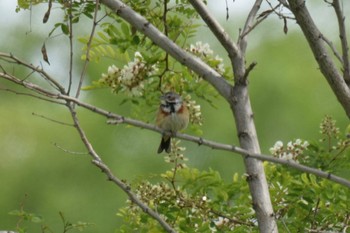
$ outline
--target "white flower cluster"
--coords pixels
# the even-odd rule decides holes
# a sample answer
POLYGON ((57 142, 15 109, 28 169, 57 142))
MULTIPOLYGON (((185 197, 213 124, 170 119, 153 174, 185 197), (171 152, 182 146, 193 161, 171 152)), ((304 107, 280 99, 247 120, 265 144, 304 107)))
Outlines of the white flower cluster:
POLYGON ((205 57, 209 55, 213 55, 213 50, 211 50, 209 45, 208 43, 204 43, 204 44, 200 41, 199 41, 194 44, 196 45, 191 44, 190 47, 190 52, 194 53, 195 54, 200 55, 205 57))
POLYGON ((227 224, 228 222, 229 224, 229 219, 227 218, 221 217, 221 216, 219 217, 213 221, 215 225, 215 226, 220 227, 227 224))
MULTIPOLYGON (((167 154, 164 158, 165 162, 169 163, 173 163, 176 165, 176 169, 182 169, 187 167, 186 162, 187 160, 188 162, 188 158, 185 157, 183 152, 187 149, 184 147, 179 146, 181 140, 178 140, 172 139, 171 144, 171 153, 167 154)), ((174 171, 175 168, 171 169, 174 171)))
POLYGON ((215 70, 221 74, 223 74, 225 71, 224 62, 223 64, 223 59, 217 55, 213 56, 214 52, 211 49, 208 43, 203 43, 200 41, 199 41, 194 44, 196 45, 191 44, 189 50, 190 52, 199 57, 210 64, 215 70))
POLYGON ((203 121, 202 115, 201 113, 201 109, 200 105, 196 104, 196 101, 191 99, 191 97, 192 96, 188 95, 185 97, 185 101, 189 110, 190 116, 190 120, 191 124, 193 124, 202 125, 203 121))
POLYGON ((277 141, 274 146, 270 149, 271 154, 279 158, 288 160, 292 160, 297 161, 299 155, 303 154, 304 151, 308 149, 309 143, 306 141, 302 141, 301 139, 297 139, 293 142, 291 141, 287 143, 285 147, 282 141, 277 141))
POLYGON ((333 120, 332 117, 328 116, 325 116, 325 117, 321 123, 320 126, 320 133, 327 136, 327 137, 331 137, 338 138, 339 136, 340 131, 338 127, 336 127, 336 120, 333 120))
POLYGON ((134 56, 134 60, 130 62, 121 69, 113 65, 108 67, 107 74, 102 74, 102 83, 106 84, 112 88, 114 92, 122 91, 125 92, 131 96, 142 96, 146 84, 151 82, 154 80, 150 77, 158 71, 157 65, 148 65, 144 60, 142 56, 139 52, 136 52, 134 56))

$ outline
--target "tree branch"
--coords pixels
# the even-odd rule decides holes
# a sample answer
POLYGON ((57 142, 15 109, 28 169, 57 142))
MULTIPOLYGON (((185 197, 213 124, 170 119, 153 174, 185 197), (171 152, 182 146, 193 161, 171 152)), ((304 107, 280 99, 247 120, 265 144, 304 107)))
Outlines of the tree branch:
POLYGON ((48 83, 58 90, 62 93, 66 93, 65 88, 42 69, 38 67, 28 63, 16 57, 11 54, 0 52, 0 57, 6 61, 9 62, 13 61, 20 65, 24 65, 23 66, 28 68, 31 70, 36 72, 41 75, 44 79, 48 81, 48 83))
MULTIPOLYGON (((244 156, 244 158, 254 158, 262 161, 266 161, 283 165, 293 168, 297 170, 315 175, 338 183, 350 188, 350 181, 332 174, 313 168, 288 160, 282 159, 267 155, 252 152, 236 146, 224 144, 185 134, 175 133, 174 137, 188 141, 189 141, 215 149, 233 152, 244 156)), ((73 103, 109 119, 106 123, 113 124, 126 124, 160 133, 161 135, 164 131, 152 124, 145 123, 131 118, 127 118, 121 115, 113 113, 81 101, 73 97, 67 95, 52 93, 39 87, 42 91, 37 88, 32 89, 38 93, 54 99, 63 100, 69 103, 73 103)), ((87 145, 89 152, 96 161, 101 161, 101 159, 93 149, 84 132, 80 127, 78 120, 74 120, 74 126, 78 125, 78 131, 85 145, 87 145)), ((3 75, 3 73, 0 73, 0 77, 4 78, 15 83, 21 83, 20 80, 12 76, 3 75)), ((22 85, 26 88, 32 88, 33 84, 26 84, 22 85)), ((76 118, 74 109, 71 110, 68 104, 69 109, 74 112, 71 114, 76 118)))
POLYGON ((168 53, 182 64, 188 67, 200 76, 211 84, 225 99, 229 98, 230 93, 231 89, 231 85, 218 73, 212 68, 200 59, 189 53, 184 50, 172 41, 162 33, 154 26, 143 17, 139 14, 134 11, 126 5, 121 1, 117 0, 100 0, 101 3, 105 5, 112 10, 118 15, 129 23, 138 30, 147 36, 156 44, 161 48, 168 53))
POLYGON ((78 132, 84 144, 92 158, 93 158, 92 163, 101 169, 107 176, 109 181, 111 181, 123 190, 129 197, 131 201, 137 205, 146 213, 158 221, 161 226, 168 232, 175 233, 175 230, 157 213, 150 208, 145 204, 132 192, 130 187, 112 174, 111 170, 108 167, 102 160, 98 154, 95 151, 92 145, 89 141, 84 131, 81 127, 74 107, 72 103, 77 104, 76 102, 66 99, 68 108, 71 114, 74 124, 74 125, 78 132))
MULTIPOLYGON (((266 161, 283 165, 293 168, 300 171, 315 175, 322 178, 328 179, 335 182, 350 188, 350 181, 332 174, 294 162, 294 161, 277 158, 270 155, 266 155, 258 153, 254 153, 239 147, 232 145, 224 144, 213 141, 207 140, 202 138, 180 133, 175 133, 174 137, 188 141, 196 143, 199 145, 204 145, 209 147, 215 149, 233 152, 242 155, 246 158, 254 158, 262 161, 266 161)), ((60 96, 60 98, 73 102, 82 107, 104 116, 111 120, 108 121, 109 124, 126 124, 149 130, 157 132, 161 134, 165 132, 164 131, 152 124, 145 123, 137 120, 125 117, 121 115, 115 114, 80 101, 72 97, 66 96, 60 96)))
MULTIPOLYGON (((207 81, 229 102, 234 114, 239 135, 240 145, 247 150, 254 152, 260 152, 259 144, 257 138, 255 127, 252 116, 252 112, 249 98, 245 73, 246 73, 244 52, 245 54, 247 36, 241 38, 239 51, 231 44, 229 38, 222 31, 221 27, 210 17, 206 18, 209 23, 211 30, 215 32, 218 38, 230 52, 231 60, 234 76, 235 86, 233 87, 229 84, 215 71, 201 60, 196 58, 184 51, 145 19, 119 0, 101 0, 101 3, 112 9, 120 16, 152 40, 156 44, 180 62, 201 76, 207 81), (238 57, 237 51, 241 52, 238 57)), ((274 215, 262 162, 246 156, 245 162, 246 172, 255 178, 249 181, 249 186, 252 196, 253 207, 256 212, 260 231, 265 232, 277 232, 277 226, 274 217, 274 215)), ((251 26, 259 8, 262 0, 257 0, 254 5, 248 16, 244 30, 251 26)), ((203 6, 198 2, 192 1, 201 11, 203 16, 209 15, 203 6)))
POLYGON ((253 22, 261 5, 262 1, 263 0, 256 0, 250 12, 249 13, 242 31, 242 35, 239 39, 238 43, 241 51, 243 52, 241 53, 245 53, 247 45, 247 37, 246 37, 248 30, 249 32, 253 24, 253 22))
POLYGON ((114 183, 124 191, 129 197, 132 202, 136 204, 146 213, 152 217, 159 222, 159 223, 163 228, 165 230, 168 232, 175 233, 176 231, 168 224, 166 222, 158 213, 154 211, 138 199, 137 196, 130 191, 130 187, 126 184, 113 175, 109 168, 101 161, 93 160, 92 163, 94 164, 102 170, 107 176, 109 181, 111 181, 114 183))
POLYGON ((95 33, 95 29, 98 22, 97 19, 97 15, 99 8, 99 0, 96 0, 96 4, 94 13, 93 22, 93 23, 89 39, 87 43, 87 47, 85 56, 86 56, 84 63, 83 68, 81 72, 80 79, 78 85, 78 86, 75 97, 78 98, 80 94, 81 89, 85 76, 87 69, 87 67, 90 61, 90 51, 93 38, 93 37, 95 33))
POLYGON ((348 86, 350 86, 350 69, 349 50, 349 46, 348 46, 346 30, 345 23, 345 18, 343 14, 339 0, 333 0, 332 6, 334 7, 335 13, 336 13, 338 22, 339 30, 340 35, 339 35, 342 47, 343 68, 343 72, 344 78, 348 86))
POLYGON ((336 66, 327 51, 322 40, 321 34, 314 22, 305 4, 306 4, 304 0, 288 0, 290 8, 295 17, 307 40, 317 62, 322 73, 328 82, 338 100, 341 104, 347 115, 350 119, 350 90, 339 71, 336 68, 336 66))
POLYGON ((71 103, 78 104, 78 103, 70 100, 66 98, 68 110, 69 109, 73 119, 75 128, 76 128, 83 142, 89 153, 93 157, 92 163, 101 169, 107 176, 109 181, 111 181, 123 190, 129 197, 131 201, 137 205, 146 213, 152 217, 168 232, 175 233, 175 230, 157 213, 150 208, 145 204, 132 192, 130 187, 112 174, 111 170, 108 167, 102 160, 98 154, 95 151, 92 145, 89 141, 84 131, 81 127, 78 119, 76 111, 71 103))
POLYGON ((227 52, 232 61, 233 57, 240 56, 241 56, 241 52, 237 46, 231 39, 217 20, 213 17, 211 15, 202 0, 189 0, 189 1, 197 12, 198 12, 201 17, 208 26, 209 28, 210 29, 227 52))
POLYGON ((68 71, 69 77, 69 81, 67 93, 70 94, 71 86, 72 88, 73 76, 73 54, 74 56, 73 49, 73 17, 72 12, 73 6, 72 8, 73 2, 74 1, 70 0, 68 8, 69 8, 68 12, 68 17, 69 35, 69 73, 68 71))
POLYGON ((345 63, 343 63, 343 59, 342 57, 337 50, 332 42, 333 41, 331 41, 328 39, 322 34, 320 36, 331 49, 335 57, 343 64, 345 63))
MULTIPOLYGON (((84 131, 81 127, 75 110, 74 105, 84 106, 94 112, 107 116, 110 114, 106 111, 87 104, 84 104, 78 100, 78 99, 65 94, 64 90, 60 93, 54 92, 43 88, 35 84, 18 78, 5 72, 4 68, 2 73, 0 71, 0 77, 19 85, 36 93, 44 96, 53 100, 51 102, 62 104, 61 102, 57 102, 56 100, 64 100, 71 114, 74 124, 73 126, 76 128, 79 134, 82 141, 93 159, 93 164, 102 169, 103 172, 105 172, 109 179, 117 185, 129 196, 130 200, 141 208, 145 212, 158 221, 161 226, 168 232, 174 233, 175 231, 161 216, 150 208, 140 200, 137 197, 131 190, 129 186, 128 186, 112 174, 109 168, 103 162, 99 155, 95 151, 92 145, 89 141, 84 131)), ((49 82, 56 83, 54 79, 46 73, 39 69, 22 61, 14 56, 0 53, 0 57, 4 57, 17 61, 19 65, 22 65, 29 68, 34 72, 44 75, 45 79, 49 82)), ((54 122, 62 124, 63 123, 52 119, 38 115, 39 116, 54 122)), ((39 99, 49 100, 36 95, 35 95, 29 95, 39 99)), ((124 118, 113 114, 115 119, 124 118)), ((9 91, 7 88, 3 90, 9 91)), ((17 94, 19 92, 12 91, 17 94)), ((134 120, 129 121, 134 123, 134 120)))

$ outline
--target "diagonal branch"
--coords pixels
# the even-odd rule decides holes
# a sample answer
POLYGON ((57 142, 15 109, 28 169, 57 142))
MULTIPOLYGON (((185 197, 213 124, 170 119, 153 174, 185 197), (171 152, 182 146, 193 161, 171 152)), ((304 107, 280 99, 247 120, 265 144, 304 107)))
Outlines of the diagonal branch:
POLYGON ((326 48, 322 39, 321 33, 315 24, 306 6, 306 2, 303 0, 288 0, 290 7, 290 9, 295 16, 296 19, 307 40, 317 62, 322 73, 328 82, 338 100, 341 104, 347 115, 350 119, 350 90, 339 71, 337 70, 336 66, 328 52, 326 48))
POLYGON ((73 5, 72 0, 70 0, 68 8, 69 8, 68 13, 68 17, 69 35, 69 72, 68 70, 69 77, 69 81, 67 93, 69 94, 73 83, 73 54, 74 56, 73 47, 73 17, 72 12, 73 5))
POLYGON ((152 40, 156 44, 166 52, 170 54, 174 58, 182 64, 188 67, 212 85, 224 98, 228 99, 230 95, 231 85, 217 72, 203 61, 191 54, 185 51, 167 37, 154 26, 146 19, 142 16, 134 11, 128 6, 119 0, 100 0, 101 3, 105 5, 112 10, 118 15, 144 34, 152 40))
POLYGON ((245 53, 247 45, 247 38, 246 36, 248 31, 250 31, 253 24, 255 18, 262 3, 262 0, 256 0, 250 12, 249 13, 247 18, 243 29, 241 35, 244 35, 239 38, 239 42, 238 43, 240 48, 243 53, 245 53))
POLYGON ((95 33, 96 26, 98 23, 97 19, 97 15, 99 8, 99 0, 96 0, 96 4, 94 13, 93 22, 93 23, 89 39, 87 43, 87 47, 86 51, 84 64, 81 73, 79 81, 78 86, 75 97, 78 98, 80 94, 83 83, 87 69, 87 67, 90 61, 90 51, 93 38, 93 37, 95 33))
MULTIPOLYGON (((69 96, 69 94, 62 93, 58 93, 53 91, 48 90, 40 86, 25 80, 22 80, 16 77, 5 72, 4 68, 2 73, 0 71, 0 76, 6 80, 10 81, 32 91, 40 95, 35 95, 24 93, 23 94, 55 103, 59 104, 63 104, 62 102, 58 102, 58 100, 64 100, 65 103, 71 114, 74 124, 73 126, 76 128, 79 134, 82 141, 93 159, 93 164, 102 169, 103 172, 108 176, 109 180, 113 181, 117 185, 127 194, 132 202, 136 204, 144 211, 152 217, 159 222, 159 223, 166 231, 171 233, 176 232, 160 215, 150 208, 144 203, 131 191, 130 187, 114 176, 108 167, 103 162, 99 155, 97 154, 92 145, 89 141, 84 131, 80 125, 74 105, 84 106, 94 112, 107 116, 110 114, 106 111, 87 104, 84 104, 77 99, 69 96)), ((24 62, 19 59, 15 58, 12 55, 8 58, 18 61, 19 64, 27 67, 33 70, 33 72, 37 72, 45 76, 45 79, 52 82, 54 79, 46 73, 41 70, 37 70, 37 68, 24 62)), ((14 93, 19 94, 18 92, 0 88, 0 90, 10 91, 14 93)), ((114 115, 116 119, 120 116, 116 117, 118 115, 114 115)), ((0 58, 3 54, 0 54, 0 58)), ((129 121, 133 123, 133 120, 129 121)), ((61 122, 56 122, 57 123, 63 123, 61 122)), ((56 120, 48 119, 54 121, 56 120)))
POLYGON ((130 191, 130 187, 122 181, 115 177, 108 167, 101 161, 93 160, 92 163, 94 164, 102 170, 107 176, 109 181, 111 181, 114 183, 124 191, 129 197, 132 202, 136 204, 146 213, 152 217, 159 222, 159 224, 168 232, 173 233, 177 232, 160 216, 160 214, 156 212, 143 203, 135 194, 130 191))
POLYGON ((84 144, 92 158, 93 158, 92 163, 101 169, 107 176, 109 181, 111 181, 124 191, 129 197, 131 201, 137 205, 146 213, 152 217, 159 222, 159 223, 166 231, 171 233, 175 233, 175 230, 157 213, 140 200, 131 190, 131 188, 125 183, 113 175, 111 171, 108 167, 102 160, 98 154, 97 154, 92 145, 89 141, 84 131, 80 125, 75 109, 73 106, 72 101, 67 100, 67 106, 71 114, 74 124, 74 125, 78 132, 84 144))
POLYGON ((350 69, 349 50, 349 46, 348 46, 346 30, 345 23, 345 17, 341 8, 340 1, 338 0, 333 0, 332 6, 334 7, 335 13, 336 13, 338 22, 339 30, 340 35, 339 35, 341 43, 342 49, 343 67, 344 71, 343 69, 344 78, 349 87, 350 85, 350 69))
POLYGON ((13 61, 20 65, 24 65, 23 66, 28 68, 31 70, 36 72, 41 75, 44 79, 48 81, 50 85, 52 85, 62 93, 66 93, 65 88, 42 69, 38 67, 23 61, 24 60, 22 60, 11 54, 0 52, 0 57, 6 61, 9 62, 13 61))
POLYGON ((340 63, 345 64, 343 63, 343 59, 342 57, 337 50, 332 42, 333 41, 331 41, 328 39, 322 34, 320 36, 330 48, 332 51, 334 55, 340 62, 340 63))
POLYGON ((228 54, 232 61, 232 59, 237 56, 241 56, 241 52, 237 46, 231 39, 224 29, 220 24, 209 12, 206 6, 203 2, 202 0, 189 0, 189 1, 205 22, 224 48, 228 53, 228 54))

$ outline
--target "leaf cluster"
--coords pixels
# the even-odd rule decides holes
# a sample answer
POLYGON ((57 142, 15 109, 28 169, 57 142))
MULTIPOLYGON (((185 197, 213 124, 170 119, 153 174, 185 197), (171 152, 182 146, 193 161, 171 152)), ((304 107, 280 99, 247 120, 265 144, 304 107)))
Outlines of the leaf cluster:
POLYGON ((63 16, 60 22, 55 23, 54 26, 48 35, 50 38, 56 30, 60 29, 63 34, 68 36, 70 33, 70 24, 77 24, 80 20, 81 16, 85 16, 90 19, 94 18, 93 17, 93 13, 95 8, 95 1, 89 0, 72 1, 64 0, 18 0, 17 2, 18 4, 16 10, 18 13, 21 9, 26 10, 31 9, 32 6, 40 4, 48 3, 49 7, 47 12, 43 17, 43 22, 46 23, 51 13, 51 4, 57 4, 59 9, 63 12, 63 16))
MULTIPOLYGON (((135 191, 141 199, 153 209, 158 211, 168 223, 172 225, 178 232, 257 232, 256 222, 254 211, 251 207, 251 199, 247 182, 248 177, 235 174, 230 182, 225 182, 217 171, 210 169, 204 172, 194 168, 189 168, 185 165, 187 160, 183 153, 184 149, 178 147, 178 141, 172 147, 173 152, 165 157, 166 162, 174 166, 159 176, 161 180, 152 184, 149 180, 142 180, 133 184, 135 191)), ((274 207, 275 215, 279 228, 286 232, 342 232, 350 226, 349 218, 350 214, 350 193, 348 188, 324 179, 319 178, 313 175, 299 172, 283 166, 265 163, 265 168, 272 202, 274 207)), ((311 145, 300 154, 295 162, 299 162, 309 166, 314 166, 318 165, 335 173, 341 173, 343 168, 349 165, 347 143, 343 143, 348 139, 340 134, 340 130, 336 127, 335 121, 327 115, 321 124, 320 139, 311 145), (328 148, 334 148, 329 152, 328 148), (333 143, 329 144, 330 139, 333 143)), ((163 232, 153 219, 129 201, 126 207, 122 208, 118 213, 125 223, 119 228, 117 232, 147 232, 147 229, 154 229, 154 232, 163 232)))
MULTIPOLYGON (((91 85, 84 87, 84 90, 93 90, 97 88, 110 88, 112 92, 120 95, 124 97, 122 104, 131 103, 134 115, 132 116, 139 119, 147 121, 154 118, 155 106, 159 106, 159 98, 162 93, 168 91, 174 91, 184 96, 190 95, 194 95, 212 104, 212 99, 218 95, 209 84, 205 82, 196 74, 182 65, 157 46, 144 35, 119 17, 107 11, 106 13, 107 19, 99 24, 99 30, 93 39, 90 47, 84 49, 89 49, 89 60, 98 62, 106 58, 114 60, 114 64, 110 65, 107 72, 101 75, 101 78, 93 81, 91 85), (121 74, 131 67, 137 58, 136 54, 140 54, 145 67, 151 68, 157 71, 150 73, 134 73, 123 78, 121 74), (132 84, 129 88, 125 88, 125 79, 132 84), (112 68, 119 71, 112 74, 110 71, 112 68), (151 112, 152 116, 146 113, 151 112)), ((190 44, 191 39, 196 33, 200 25, 195 21, 198 16, 187 1, 178 1, 174 2, 166 1, 145 1, 138 0, 127 2, 133 9, 141 14, 173 41, 189 52, 202 59, 227 78, 230 76, 230 70, 225 67, 222 59, 215 55, 206 43, 198 42, 194 45, 190 44), (204 48, 206 49, 207 53, 203 52, 204 48)), ((78 39, 85 45, 88 43, 89 37, 78 39)), ((81 58, 86 59, 85 54, 81 58)), ((197 127, 193 130, 198 131, 197 127)))

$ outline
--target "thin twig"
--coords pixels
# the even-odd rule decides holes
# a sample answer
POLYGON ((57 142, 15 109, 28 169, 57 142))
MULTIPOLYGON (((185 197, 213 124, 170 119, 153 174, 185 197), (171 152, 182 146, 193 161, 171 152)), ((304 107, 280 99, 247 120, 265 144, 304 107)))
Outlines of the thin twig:
POLYGON ((66 93, 66 92, 63 86, 59 83, 47 73, 44 70, 26 62, 18 58, 11 54, 0 52, 0 57, 7 61, 8 62, 15 62, 18 64, 28 68, 32 71, 34 71, 40 74, 44 79, 48 81, 50 85, 51 85, 57 89, 63 94, 66 93))
POLYGON ((73 54, 74 56, 73 47, 73 24, 72 5, 72 0, 70 0, 69 7, 68 11, 69 11, 68 19, 69 27, 69 81, 67 93, 70 94, 71 89, 73 80, 73 54))
POLYGON ((246 69, 243 79, 244 81, 247 80, 248 77, 250 72, 252 71, 257 64, 257 61, 256 63, 255 61, 251 63, 246 69))
POLYGON ((159 222, 159 223, 167 232, 174 233, 176 232, 159 214, 147 206, 147 205, 140 201, 140 199, 132 192, 130 187, 122 181, 115 177, 108 167, 101 161, 95 160, 92 161, 93 165, 94 164, 102 170, 107 176, 109 181, 113 182, 114 183, 124 191, 129 197, 132 202, 136 204, 146 213, 152 217, 159 222))
POLYGON ((238 56, 241 56, 241 52, 237 46, 231 39, 224 29, 217 20, 214 17, 213 18, 205 5, 202 0, 188 0, 191 4, 199 14, 204 21, 205 21, 209 28, 213 33, 221 44, 225 49, 229 55, 231 59, 238 56))
POLYGON ((342 49, 343 66, 343 70, 344 78, 348 86, 350 86, 350 67, 349 52, 349 48, 347 40, 347 36, 345 22, 345 17, 343 14, 342 7, 339 0, 333 0, 333 1, 332 5, 336 13, 338 22, 340 38, 342 49))
POLYGON ((72 101, 67 100, 67 104, 66 105, 68 108, 71 114, 74 124, 74 126, 77 130, 79 134, 82 141, 87 149, 88 149, 89 153, 93 158, 93 160, 100 161, 101 161, 101 159, 97 153, 95 151, 92 145, 89 141, 84 131, 81 127, 75 109, 72 104, 72 101))
POLYGON ((87 43, 86 56, 86 57, 81 74, 76 94, 76 98, 78 98, 80 95, 82 85, 85 78, 85 76, 89 62, 90 62, 90 52, 93 38, 95 33, 95 29, 98 23, 97 16, 97 15, 99 8, 99 0, 96 0, 96 2, 94 14, 93 23, 89 39, 87 43))
POLYGON ((71 126, 71 127, 75 125, 71 124, 60 121, 47 117, 43 115, 38 114, 33 112, 32 115, 35 116, 42 118, 55 123, 67 126, 71 126))
MULTIPOLYGON (((0 87, 0 90, 9 92, 13 93, 17 95, 21 95, 28 96, 49 102, 57 104, 63 105, 65 104, 57 100, 45 98, 41 96, 36 95, 28 93, 20 92, 7 88, 4 88, 0 87)), ((0 73, 0 77, 3 77, 4 74, 0 73)))
MULTIPOLYGON (((32 91, 47 97, 50 98, 57 99, 58 94, 45 89, 40 86, 36 85, 36 84, 19 79, 14 76, 7 73, 0 73, 0 77, 2 77, 5 79, 24 87, 32 91)), ((12 90, 6 89, 6 91, 10 91, 12 90)), ((38 96, 37 98, 39 98, 38 96)))
POLYGON ((319 209, 320 202, 320 198, 318 196, 316 204, 316 206, 310 211, 313 212, 313 215, 311 223, 311 229, 313 229, 317 226, 315 225, 316 223, 316 217, 318 213, 319 209))
POLYGON ((332 42, 333 41, 328 40, 323 34, 320 34, 320 38, 324 41, 325 41, 325 42, 331 49, 336 58, 344 65, 343 59, 337 50, 332 42))
POLYGON ((66 153, 70 154, 79 155, 87 155, 90 153, 86 152, 78 152, 69 150, 64 148, 56 143, 53 143, 53 145, 66 153))
POLYGON ((240 35, 238 43, 240 49, 244 54, 247 46, 247 36, 245 35, 249 34, 246 32, 253 30, 251 29, 257 25, 258 24, 253 24, 254 19, 255 19, 259 9, 262 3, 262 0, 256 0, 250 12, 249 13, 242 31, 241 37, 240 35))

